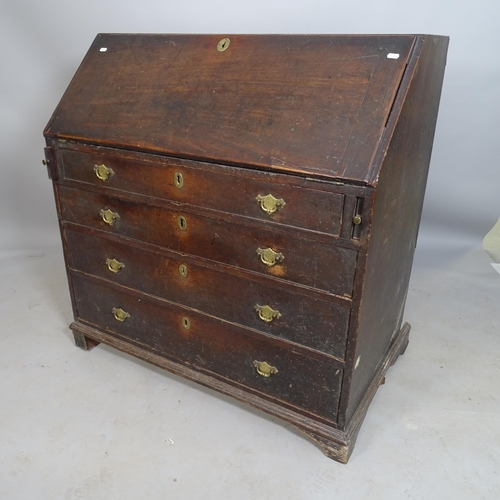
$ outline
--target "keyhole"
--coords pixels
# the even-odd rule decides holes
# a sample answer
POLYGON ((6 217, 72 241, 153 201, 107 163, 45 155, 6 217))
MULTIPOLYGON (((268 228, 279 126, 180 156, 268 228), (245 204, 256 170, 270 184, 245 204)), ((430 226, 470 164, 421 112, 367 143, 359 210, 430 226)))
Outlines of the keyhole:
POLYGON ((183 328, 187 330, 190 329, 190 321, 187 317, 183 317, 182 320, 182 324, 183 328))
POLYGON ((182 173, 178 172, 177 171, 174 175, 174 181, 175 185, 177 188, 181 188, 183 185, 183 177, 182 173))
POLYGON ((188 269, 186 265, 185 264, 181 264, 178 269, 181 277, 186 278, 188 274, 188 269))
POLYGON ((221 52, 226 50, 229 46, 230 42, 230 39, 229 38, 225 38, 221 40, 220 40, 217 46, 217 50, 221 52))
POLYGON ((178 216, 177 219, 177 224, 180 230, 185 231, 187 228, 187 222, 184 216, 178 216))

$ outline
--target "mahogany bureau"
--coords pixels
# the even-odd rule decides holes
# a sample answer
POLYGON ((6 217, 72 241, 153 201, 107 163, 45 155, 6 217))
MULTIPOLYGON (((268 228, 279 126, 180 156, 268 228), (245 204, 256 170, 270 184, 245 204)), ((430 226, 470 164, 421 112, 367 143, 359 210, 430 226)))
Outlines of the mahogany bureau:
POLYGON ((402 321, 434 134, 448 44, 447 37, 420 35, 382 36, 230 35, 104 35, 96 38, 45 129, 45 162, 54 187, 75 320, 71 325, 77 345, 86 350, 102 342, 278 416, 312 437, 329 457, 347 463, 366 410, 386 372, 408 344, 409 325, 402 321))

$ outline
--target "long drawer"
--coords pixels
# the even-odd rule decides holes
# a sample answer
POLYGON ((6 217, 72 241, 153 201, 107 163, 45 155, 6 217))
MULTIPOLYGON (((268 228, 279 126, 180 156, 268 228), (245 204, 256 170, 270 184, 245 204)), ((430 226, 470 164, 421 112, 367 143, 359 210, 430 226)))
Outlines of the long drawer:
POLYGON ((102 148, 94 153, 68 150, 61 150, 64 178, 129 192, 142 194, 255 218, 322 232, 336 236, 340 234, 344 194, 328 192, 328 184, 280 174, 252 171, 248 169, 166 158, 156 155, 120 153, 102 148))
POLYGON ((185 208, 181 210, 128 201, 94 192, 59 186, 62 220, 91 227, 190 254, 294 282, 342 296, 351 297, 357 252, 352 250, 299 238, 292 238, 272 230, 257 228, 189 213, 185 208))
POLYGON ((159 303, 136 293, 131 293, 73 274, 72 279, 75 295, 77 317, 79 321, 98 328, 106 333, 126 339, 150 351, 222 378, 232 384, 244 386, 266 397, 275 398, 305 413, 311 413, 332 421, 336 420, 343 371, 341 364, 310 358, 280 347, 269 340, 217 319, 165 302, 159 303))
POLYGON ((344 300, 346 306, 332 304, 331 299, 322 300, 315 295, 292 292, 276 281, 235 270, 225 266, 204 264, 200 259, 169 251, 153 251, 142 249, 125 241, 113 239, 97 232, 66 230, 64 236, 68 246, 69 264, 71 268, 121 284, 201 311, 228 321, 297 343, 334 356, 340 359, 344 358, 350 310, 350 301, 344 300))

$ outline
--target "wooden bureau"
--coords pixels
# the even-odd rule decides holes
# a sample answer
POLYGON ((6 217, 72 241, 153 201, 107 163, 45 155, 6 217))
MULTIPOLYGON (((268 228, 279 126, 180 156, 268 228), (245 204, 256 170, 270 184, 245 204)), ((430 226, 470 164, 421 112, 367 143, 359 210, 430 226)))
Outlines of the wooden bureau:
POLYGON ((446 37, 422 35, 380 36, 232 35, 110 35, 98 35, 45 129, 45 160, 54 188, 75 319, 71 326, 77 345, 87 350, 102 342, 287 420, 314 439, 329 457, 346 463, 368 406, 387 371, 408 344, 409 325, 402 321, 434 134, 448 44, 446 37))

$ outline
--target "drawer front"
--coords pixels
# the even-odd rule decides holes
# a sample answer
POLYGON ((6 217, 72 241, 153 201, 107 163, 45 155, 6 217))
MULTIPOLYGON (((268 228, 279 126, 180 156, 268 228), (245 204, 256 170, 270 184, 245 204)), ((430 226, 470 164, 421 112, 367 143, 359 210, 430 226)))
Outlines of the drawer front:
POLYGON ((68 221, 158 245, 170 249, 194 255, 305 285, 339 295, 351 296, 356 258, 355 251, 298 238, 293 239, 268 229, 264 230, 233 223, 150 205, 134 203, 90 192, 60 186, 59 191, 63 219, 68 221))
POLYGON ((199 259, 172 252, 158 253, 141 249, 129 244, 86 234, 79 231, 65 230, 65 237, 68 247, 69 264, 71 268, 199 310, 222 319, 300 344, 334 356, 340 359, 344 359, 350 308, 337 306, 328 301, 280 289, 275 280, 253 279, 249 272, 244 277, 230 273, 230 268, 215 268, 201 264, 199 259))
POLYGON ((340 234, 344 198, 342 194, 312 189, 318 182, 297 178, 298 185, 289 185, 291 176, 250 171, 244 168, 215 166, 184 160, 166 159, 159 156, 145 155, 135 158, 62 150, 64 178, 119 190, 151 196, 251 217, 326 233, 336 236, 340 234))
POLYGON ((73 282, 78 319, 103 331, 129 340, 139 346, 155 353, 244 386, 270 399, 277 399, 304 412, 315 414, 332 421, 336 419, 342 374, 342 369, 332 363, 309 358, 279 347, 263 338, 251 335, 239 328, 211 317, 192 312, 168 303, 158 304, 113 288, 89 281, 79 276, 73 275, 73 282))

